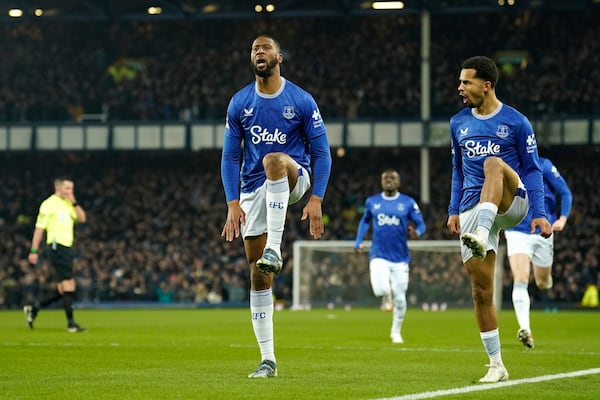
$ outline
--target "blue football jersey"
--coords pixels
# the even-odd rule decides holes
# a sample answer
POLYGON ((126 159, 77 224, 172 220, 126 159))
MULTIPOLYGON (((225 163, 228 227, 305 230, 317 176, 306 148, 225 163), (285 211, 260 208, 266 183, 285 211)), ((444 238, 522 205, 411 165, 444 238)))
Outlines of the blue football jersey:
POLYGON ((488 156, 495 156, 499 157, 518 173, 526 187, 533 214, 536 218, 545 216, 542 175, 538 158, 536 138, 532 127, 528 119, 514 108, 501 103, 497 110, 490 115, 482 116, 475 114, 473 109, 465 108, 453 116, 450 121, 450 128, 452 152, 452 174, 451 197, 448 209, 449 215, 456 215, 476 205, 479 201, 484 180, 483 163, 488 156))
POLYGON ((362 242, 364 237, 370 226, 372 226, 372 242, 369 255, 370 259, 381 258, 393 262, 410 262, 410 256, 407 243, 409 222, 413 222, 418 236, 422 235, 427 229, 418 205, 412 197, 399 193, 392 197, 386 197, 383 192, 368 197, 365 203, 365 210, 359 224, 355 245, 356 249, 362 242))
POLYGON ((239 190, 244 193, 252 192, 263 184, 266 178, 262 162, 263 157, 270 152, 285 152, 311 173, 311 160, 315 170, 313 176, 313 194, 323 198, 330 172, 331 156, 325 126, 318 107, 310 94, 293 83, 282 78, 282 85, 278 92, 271 95, 261 93, 257 90, 255 82, 248 85, 236 93, 230 101, 227 112, 221 167, 222 175, 227 201, 239 198, 239 190), (243 146, 243 160, 240 172, 240 150, 243 146), (237 187, 241 180, 241 189, 237 187))
MULTIPOLYGON (((555 222, 558 218, 557 211, 557 194, 560 199, 560 215, 569 216, 572 205, 572 194, 566 182, 552 162, 548 158, 539 157, 540 163, 542 169, 544 185, 544 195, 546 214, 548 219, 551 224, 555 222)), ((525 233, 530 233, 530 225, 532 217, 532 210, 530 209, 525 219, 518 225, 510 230, 519 231, 525 233)))

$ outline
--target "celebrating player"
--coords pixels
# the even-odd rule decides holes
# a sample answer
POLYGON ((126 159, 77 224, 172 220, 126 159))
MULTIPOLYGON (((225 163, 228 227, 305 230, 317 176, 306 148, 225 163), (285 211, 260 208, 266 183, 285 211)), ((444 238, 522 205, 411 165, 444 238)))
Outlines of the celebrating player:
POLYGON ((493 302, 493 286, 494 268, 499 239, 499 230, 514 227, 525 217, 531 203, 532 213, 530 229, 533 233, 539 226, 542 236, 548 237, 552 234, 551 227, 545 216, 542 176, 538 160, 536 139, 531 125, 527 118, 515 109, 500 102, 496 96, 495 89, 498 79, 498 70, 493 60, 487 57, 477 56, 464 60, 460 73, 458 91, 466 107, 451 118, 450 125, 452 152, 452 172, 451 197, 448 210, 449 216, 447 224, 450 232, 461 235, 461 255, 470 279, 475 313, 480 332, 480 336, 490 361, 488 372, 478 381, 486 383, 505 381, 509 376, 502 359, 497 314, 493 302))
POLYGON ((329 179, 331 166, 331 155, 325 126, 318 107, 310 94, 281 76, 280 68, 283 58, 278 41, 269 35, 260 35, 252 42, 251 61, 256 80, 236 93, 228 105, 221 165, 221 171, 228 209, 227 217, 222 234, 227 242, 242 235, 250 272, 251 284, 250 305, 253 328, 261 353, 261 364, 248 378, 266 378, 278 376, 274 348, 272 279, 283 268, 281 245, 288 205, 300 201, 311 189, 311 171, 312 175, 312 192, 303 211, 301 220, 308 219, 310 235, 317 240, 324 233, 324 229, 321 205, 329 179), (240 173, 240 155, 243 143, 243 162, 240 173))

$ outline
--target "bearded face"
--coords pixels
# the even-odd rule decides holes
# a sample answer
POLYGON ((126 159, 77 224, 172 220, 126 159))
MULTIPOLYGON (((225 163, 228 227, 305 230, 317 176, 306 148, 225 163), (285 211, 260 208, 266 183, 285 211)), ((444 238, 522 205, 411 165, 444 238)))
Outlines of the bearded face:
POLYGON ((273 39, 265 36, 262 36, 255 39, 252 46, 251 57, 251 63, 253 71, 257 77, 266 78, 274 74, 272 73, 281 61, 281 56, 279 52, 279 46, 273 39))
POLYGON ((252 66, 255 75, 265 78, 271 76, 275 68, 278 64, 277 58, 275 58, 268 60, 265 58, 258 58, 253 61, 252 66))

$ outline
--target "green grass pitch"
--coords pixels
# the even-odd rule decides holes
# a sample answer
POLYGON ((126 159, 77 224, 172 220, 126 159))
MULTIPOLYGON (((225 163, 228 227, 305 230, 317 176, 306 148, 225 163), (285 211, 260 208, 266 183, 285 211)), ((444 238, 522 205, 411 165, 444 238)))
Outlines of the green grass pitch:
POLYGON ((451 310, 436 313, 409 308, 403 328, 404 345, 393 345, 388 337, 392 314, 375 309, 356 308, 349 311, 343 309, 302 311, 283 310, 275 312, 275 340, 279 377, 266 380, 251 380, 246 377, 258 365, 260 358, 247 309, 75 310, 78 322, 90 330, 81 334, 67 334, 63 311, 43 310, 36 321, 35 330, 29 331, 21 311, 0 311, 0 399, 7 399, 292 399, 376 399, 380 398, 507 399, 598 399, 600 389, 600 356, 600 316, 599 312, 561 311, 555 314, 533 311, 531 316, 537 348, 527 352, 516 339, 517 324, 512 309, 499 312, 503 357, 510 374, 509 386, 491 385, 487 390, 446 394, 416 395, 422 393, 472 387, 486 371, 487 358, 482 347, 472 310, 451 310), (578 376, 518 383, 522 379, 593 370, 578 376))

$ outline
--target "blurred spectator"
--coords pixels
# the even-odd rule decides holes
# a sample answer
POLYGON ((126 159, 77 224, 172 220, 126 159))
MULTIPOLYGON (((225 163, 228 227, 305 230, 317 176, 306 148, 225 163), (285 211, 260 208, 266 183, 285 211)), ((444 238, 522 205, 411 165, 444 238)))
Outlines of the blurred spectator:
POLYGON ((593 283, 591 283, 586 287, 581 303, 582 307, 598 307, 599 303, 598 290, 597 286, 593 283))
POLYGON ((172 289, 168 282, 162 281, 164 282, 161 282, 157 291, 158 302, 161 303, 171 303, 173 300, 174 294, 172 289))

